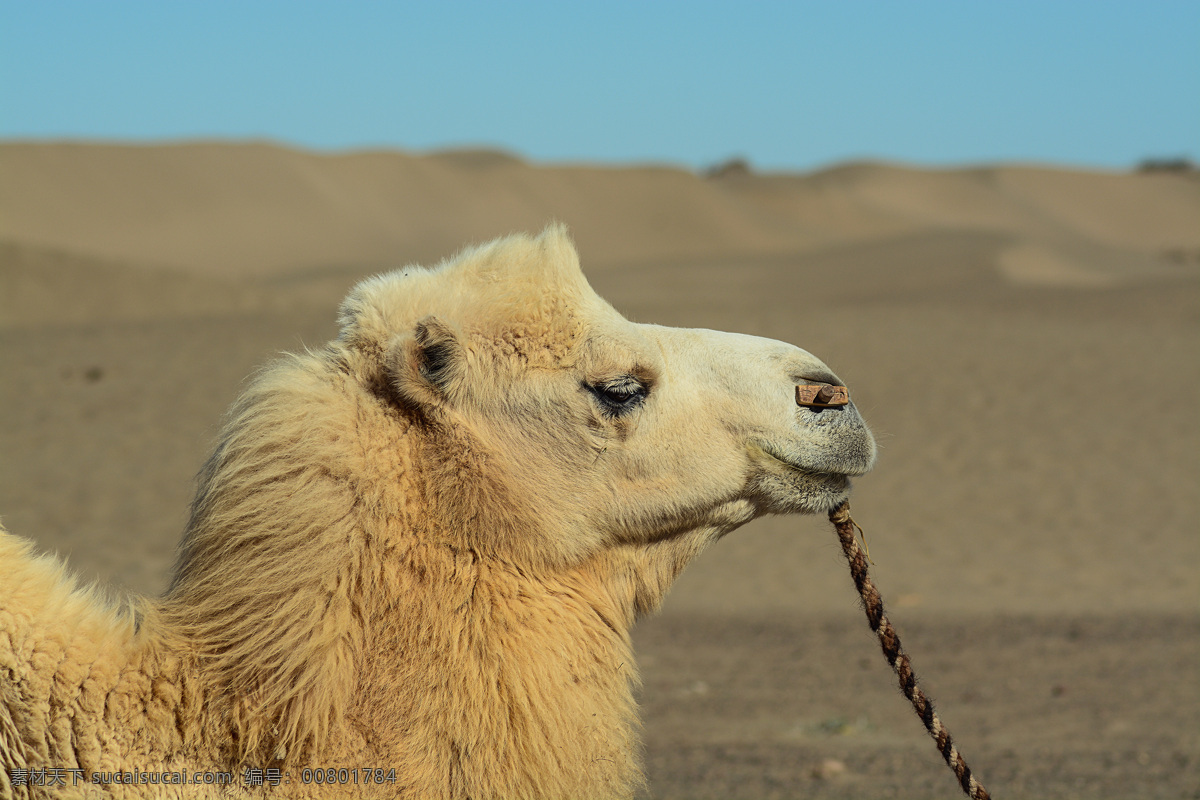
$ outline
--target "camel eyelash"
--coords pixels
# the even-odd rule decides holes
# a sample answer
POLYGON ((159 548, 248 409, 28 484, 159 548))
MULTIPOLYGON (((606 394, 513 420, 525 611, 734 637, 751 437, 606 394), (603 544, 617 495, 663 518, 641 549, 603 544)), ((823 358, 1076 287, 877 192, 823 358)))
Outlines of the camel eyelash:
POLYGON ((624 415, 641 405, 649 394, 649 388, 642 382, 631 376, 624 376, 615 380, 584 384, 586 388, 592 393, 606 416, 617 417, 624 415))

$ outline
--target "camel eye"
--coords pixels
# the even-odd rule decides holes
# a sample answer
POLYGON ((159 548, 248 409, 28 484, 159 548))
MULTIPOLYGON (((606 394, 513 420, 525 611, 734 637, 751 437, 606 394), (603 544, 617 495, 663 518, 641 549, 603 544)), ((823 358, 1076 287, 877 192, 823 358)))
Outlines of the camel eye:
POLYGON ((626 376, 618 379, 586 385, 588 389, 597 399, 605 413, 615 416, 619 416, 632 410, 642 403, 649 394, 649 388, 633 377, 626 376))

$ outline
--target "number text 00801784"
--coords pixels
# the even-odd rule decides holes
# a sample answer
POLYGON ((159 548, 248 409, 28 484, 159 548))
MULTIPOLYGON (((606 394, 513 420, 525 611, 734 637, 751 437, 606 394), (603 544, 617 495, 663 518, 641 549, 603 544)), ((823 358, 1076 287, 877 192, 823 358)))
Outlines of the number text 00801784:
POLYGON ((317 785, 324 784, 347 785, 396 783, 395 769, 373 768, 331 768, 306 768, 301 771, 301 783, 308 785, 313 784, 317 785))

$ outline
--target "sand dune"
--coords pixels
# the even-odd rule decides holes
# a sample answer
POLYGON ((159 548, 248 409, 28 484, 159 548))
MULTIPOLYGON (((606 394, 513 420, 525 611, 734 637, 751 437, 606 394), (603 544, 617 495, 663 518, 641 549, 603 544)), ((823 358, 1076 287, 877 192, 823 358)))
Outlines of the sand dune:
MULTIPOLYGON (((0 513, 7 528, 64 554, 83 575, 144 593, 163 589, 199 465, 245 376, 278 353, 333 337, 336 305, 353 281, 386 267, 435 261, 474 241, 560 219, 571 225, 594 287, 634 320, 733 330, 791 341, 823 357, 845 380, 881 442, 881 463, 854 490, 855 517, 867 528, 877 579, 917 664, 968 758, 998 797, 1185 797, 1200 787, 1200 490, 1200 182, 1195 173, 1093 173, 1023 165, 931 170, 862 162, 808 174, 730 174, 708 178, 668 167, 541 166, 496 152, 313 154, 265 144, 114 145, 11 143, 0 145, 0 513)), ((639 624, 652 792, 659 797, 955 797, 957 790, 898 696, 862 621, 832 534, 823 520, 783 518, 758 521, 728 537, 684 574, 660 617, 639 624), (834 776, 820 766, 830 758, 846 767, 834 776)))
POLYGON ((737 175, 707 180, 685 171, 667 168, 538 167, 501 154, 470 152, 413 156, 390 151, 321 155, 262 144, 189 144, 154 147, 13 143, 0 146, 0 241, 130 265, 173 268, 208 276, 256 276, 298 269, 419 262, 437 258, 463 244, 517 229, 538 228, 551 216, 569 223, 593 264, 805 252, 845 242, 924 231, 998 232, 1016 240, 1118 248, 1151 264, 1168 253, 1200 254, 1200 185, 1192 174, 1098 174, 1023 167, 926 171, 879 164, 856 164, 803 176, 737 175))
POLYGON ((226 275, 260 275, 289 269, 433 259, 469 241, 543 225, 550 216, 574 221, 581 241, 591 240, 597 261, 735 251, 755 242, 755 226, 696 176, 674 169, 621 170, 580 167, 540 169, 515 161, 448 154, 418 157, 394 153, 310 154, 264 145, 185 145, 154 148, 10 145, 0 148, 0 169, 6 175, 0 209, 2 239, 118 261, 226 275), (612 220, 607 226, 595 225, 599 213, 612 220))

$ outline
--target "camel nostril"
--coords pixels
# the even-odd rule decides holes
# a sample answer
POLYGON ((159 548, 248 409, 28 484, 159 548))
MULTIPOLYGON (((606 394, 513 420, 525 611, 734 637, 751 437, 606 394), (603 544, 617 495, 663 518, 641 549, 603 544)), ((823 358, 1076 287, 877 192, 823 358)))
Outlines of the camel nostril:
POLYGON ((821 385, 797 385, 796 390, 796 403, 801 406, 816 408, 839 407, 849 404, 849 396, 848 389, 843 386, 821 385))

